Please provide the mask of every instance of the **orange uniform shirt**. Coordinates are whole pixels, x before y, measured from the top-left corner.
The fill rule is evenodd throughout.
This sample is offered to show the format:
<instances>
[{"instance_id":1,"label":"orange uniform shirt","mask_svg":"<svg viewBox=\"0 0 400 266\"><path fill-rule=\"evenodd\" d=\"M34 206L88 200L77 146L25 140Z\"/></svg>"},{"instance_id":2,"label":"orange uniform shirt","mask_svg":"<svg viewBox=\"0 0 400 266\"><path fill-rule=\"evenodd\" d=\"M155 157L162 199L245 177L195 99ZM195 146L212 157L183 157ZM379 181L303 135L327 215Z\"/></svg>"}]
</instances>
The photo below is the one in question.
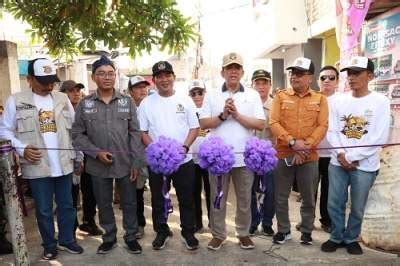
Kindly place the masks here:
<instances>
[{"instance_id":1,"label":"orange uniform shirt","mask_svg":"<svg viewBox=\"0 0 400 266\"><path fill-rule=\"evenodd\" d=\"M269 122L272 133L277 139L276 149L279 151L277 155L279 159L294 155L288 146L289 142L292 138L305 140L306 144L310 144L312 148L316 148L327 132L328 126L328 103L326 97L320 93L309 88L304 94L300 95L295 92L291 87L287 89L279 91L275 96L272 105L269 118ZM313 161L318 160L318 152L313 149L306 161Z\"/></svg>"}]
</instances>

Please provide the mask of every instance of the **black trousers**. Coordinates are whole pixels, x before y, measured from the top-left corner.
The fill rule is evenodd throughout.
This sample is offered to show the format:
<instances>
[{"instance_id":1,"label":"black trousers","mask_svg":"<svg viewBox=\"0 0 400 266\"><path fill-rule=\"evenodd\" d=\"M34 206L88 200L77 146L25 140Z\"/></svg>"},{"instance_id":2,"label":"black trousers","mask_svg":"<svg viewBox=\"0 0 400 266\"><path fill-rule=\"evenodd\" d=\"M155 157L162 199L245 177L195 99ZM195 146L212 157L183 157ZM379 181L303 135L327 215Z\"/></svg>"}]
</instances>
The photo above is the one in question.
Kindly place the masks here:
<instances>
[{"instance_id":1,"label":"black trousers","mask_svg":"<svg viewBox=\"0 0 400 266\"><path fill-rule=\"evenodd\" d=\"M94 218L96 214L96 201L93 190L92 183L92 177L84 171L81 176L81 184L80 184L82 196L82 200L83 220L82 218L83 223L87 223L92 225L96 223Z\"/></svg>"},{"instance_id":2,"label":"black trousers","mask_svg":"<svg viewBox=\"0 0 400 266\"><path fill-rule=\"evenodd\" d=\"M142 189L138 189L136 190L137 202L137 212L138 226L145 227L146 223L146 222L144 214L144 186Z\"/></svg>"},{"instance_id":3,"label":"black trousers","mask_svg":"<svg viewBox=\"0 0 400 266\"><path fill-rule=\"evenodd\" d=\"M195 231L195 219L194 198L193 191L195 175L195 168L192 160L183 164L182 164L176 172L169 176L167 176L168 188L172 179L175 188L179 206L182 235L193 234ZM149 168L149 183L151 191L152 217L154 231L158 233L166 233L170 230L164 215L164 200L162 192L163 180L163 175L154 173Z\"/></svg>"},{"instance_id":4,"label":"black trousers","mask_svg":"<svg viewBox=\"0 0 400 266\"><path fill-rule=\"evenodd\" d=\"M199 229L203 227L202 218L202 205L201 194L203 186L204 186L205 195L206 199L207 215L209 220L210 214L209 215L210 205L210 190L209 175L207 170L203 169L197 164L195 164L195 179L194 186L195 184L194 191L194 201L196 213L195 212L196 229Z\"/></svg>"},{"instance_id":5,"label":"black trousers","mask_svg":"<svg viewBox=\"0 0 400 266\"><path fill-rule=\"evenodd\" d=\"M76 231L76 230L79 225L79 223L77 217L77 208L78 202L79 188L79 184L77 185L72 184L72 191L73 207L75 208L76 212L75 222L74 227L74 231Z\"/></svg>"},{"instance_id":6,"label":"black trousers","mask_svg":"<svg viewBox=\"0 0 400 266\"><path fill-rule=\"evenodd\" d=\"M328 168L330 162L330 158L328 157L320 157L319 160L319 174L321 183L320 204L320 216L321 216L320 220L321 224L328 226L331 226L331 221L328 212L327 208L328 196L329 185Z\"/></svg>"}]
</instances>

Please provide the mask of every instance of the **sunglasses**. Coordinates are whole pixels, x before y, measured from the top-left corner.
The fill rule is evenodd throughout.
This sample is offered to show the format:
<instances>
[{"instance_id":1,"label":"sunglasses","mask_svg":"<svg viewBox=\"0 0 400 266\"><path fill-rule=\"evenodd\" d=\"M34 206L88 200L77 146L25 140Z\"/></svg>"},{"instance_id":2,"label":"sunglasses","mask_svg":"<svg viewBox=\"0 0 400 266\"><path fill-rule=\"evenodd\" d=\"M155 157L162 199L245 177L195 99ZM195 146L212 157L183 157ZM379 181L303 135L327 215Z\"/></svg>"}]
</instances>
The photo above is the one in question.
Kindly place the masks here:
<instances>
[{"instance_id":1,"label":"sunglasses","mask_svg":"<svg viewBox=\"0 0 400 266\"><path fill-rule=\"evenodd\" d=\"M334 75L322 75L321 77L320 75L320 80L323 81L327 80L328 78L331 82L332 81L336 80L336 76Z\"/></svg>"},{"instance_id":2,"label":"sunglasses","mask_svg":"<svg viewBox=\"0 0 400 266\"><path fill-rule=\"evenodd\" d=\"M198 95L199 96L203 96L204 92L202 91L193 91L189 93L191 97L194 97Z\"/></svg>"}]
</instances>

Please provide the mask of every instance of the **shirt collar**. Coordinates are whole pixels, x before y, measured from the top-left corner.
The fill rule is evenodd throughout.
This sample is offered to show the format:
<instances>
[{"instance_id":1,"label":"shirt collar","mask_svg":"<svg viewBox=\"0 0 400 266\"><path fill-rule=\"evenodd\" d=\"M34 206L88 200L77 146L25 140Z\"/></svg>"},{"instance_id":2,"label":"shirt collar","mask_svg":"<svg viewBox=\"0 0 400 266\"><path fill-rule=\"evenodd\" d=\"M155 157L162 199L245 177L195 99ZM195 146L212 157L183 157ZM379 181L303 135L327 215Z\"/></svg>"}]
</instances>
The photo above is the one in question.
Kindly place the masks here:
<instances>
[{"instance_id":1,"label":"shirt collar","mask_svg":"<svg viewBox=\"0 0 400 266\"><path fill-rule=\"evenodd\" d=\"M296 93L293 88L292 89L291 87L287 89L286 92L288 94L292 96L297 94ZM309 94L311 95L313 91L309 86L307 90L304 94L300 95L302 96L298 95L301 97L303 97Z\"/></svg>"},{"instance_id":2,"label":"shirt collar","mask_svg":"<svg viewBox=\"0 0 400 266\"><path fill-rule=\"evenodd\" d=\"M113 95L111 101L117 98L122 98L122 94L118 91L114 89L113 90ZM93 99L98 100L100 100L99 91L99 90L98 88L95 92L94 94L93 92Z\"/></svg>"},{"instance_id":3,"label":"shirt collar","mask_svg":"<svg viewBox=\"0 0 400 266\"><path fill-rule=\"evenodd\" d=\"M222 92L224 92L228 90L227 86L226 88L226 83L223 84L221 90L222 88ZM242 84L240 82L240 87L238 91L235 92L244 92L244 88Z\"/></svg>"}]
</instances>

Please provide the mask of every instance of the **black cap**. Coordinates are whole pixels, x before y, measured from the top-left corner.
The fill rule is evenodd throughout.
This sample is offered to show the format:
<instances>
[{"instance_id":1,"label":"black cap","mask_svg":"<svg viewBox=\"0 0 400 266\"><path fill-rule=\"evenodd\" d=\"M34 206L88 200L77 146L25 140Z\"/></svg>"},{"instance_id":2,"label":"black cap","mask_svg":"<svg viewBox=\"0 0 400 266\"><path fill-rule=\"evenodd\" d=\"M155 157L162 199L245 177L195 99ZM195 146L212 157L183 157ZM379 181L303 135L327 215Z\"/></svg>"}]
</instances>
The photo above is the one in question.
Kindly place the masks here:
<instances>
[{"instance_id":1,"label":"black cap","mask_svg":"<svg viewBox=\"0 0 400 266\"><path fill-rule=\"evenodd\" d=\"M271 76L269 72L265 70L261 69L257 69L259 70L255 70L253 73L251 80L254 81L258 79L260 79L271 80Z\"/></svg>"},{"instance_id":2,"label":"black cap","mask_svg":"<svg viewBox=\"0 0 400 266\"><path fill-rule=\"evenodd\" d=\"M349 70L351 70L359 72L364 71L366 70L371 72L374 73L374 68L375 70L374 64L370 58L359 56L355 56L353 57L352 57L348 65L339 71L341 72Z\"/></svg>"},{"instance_id":3,"label":"black cap","mask_svg":"<svg viewBox=\"0 0 400 266\"><path fill-rule=\"evenodd\" d=\"M113 62L108 58L104 55L103 55L99 58L101 59L96 60L92 65L92 73L95 73L96 69L100 67L106 65L110 65L115 71L115 67Z\"/></svg>"},{"instance_id":4,"label":"black cap","mask_svg":"<svg viewBox=\"0 0 400 266\"><path fill-rule=\"evenodd\" d=\"M160 61L156 63L155 63L152 68L153 77L159 74L164 72L166 73L170 73L174 74L173 68L171 64L169 62L165 61Z\"/></svg>"},{"instance_id":5,"label":"black cap","mask_svg":"<svg viewBox=\"0 0 400 266\"><path fill-rule=\"evenodd\" d=\"M67 80L63 82L60 89L60 92L65 92L73 88L77 88L80 89L84 88L84 85L81 83L76 83L75 81L71 80Z\"/></svg>"},{"instance_id":6,"label":"black cap","mask_svg":"<svg viewBox=\"0 0 400 266\"><path fill-rule=\"evenodd\" d=\"M313 74L314 74L315 70L315 67L311 59L303 57L300 57L296 59L295 60L292 65L292 66L287 67L286 70L291 70L293 69L304 72L308 72L307 71Z\"/></svg>"},{"instance_id":7,"label":"black cap","mask_svg":"<svg viewBox=\"0 0 400 266\"><path fill-rule=\"evenodd\" d=\"M43 85L46 85L57 82L61 82L60 81L56 73L56 68L54 64L53 64L51 60L44 58L37 58L28 62L28 73L29 75L34 77L37 81Z\"/></svg>"}]
</instances>

